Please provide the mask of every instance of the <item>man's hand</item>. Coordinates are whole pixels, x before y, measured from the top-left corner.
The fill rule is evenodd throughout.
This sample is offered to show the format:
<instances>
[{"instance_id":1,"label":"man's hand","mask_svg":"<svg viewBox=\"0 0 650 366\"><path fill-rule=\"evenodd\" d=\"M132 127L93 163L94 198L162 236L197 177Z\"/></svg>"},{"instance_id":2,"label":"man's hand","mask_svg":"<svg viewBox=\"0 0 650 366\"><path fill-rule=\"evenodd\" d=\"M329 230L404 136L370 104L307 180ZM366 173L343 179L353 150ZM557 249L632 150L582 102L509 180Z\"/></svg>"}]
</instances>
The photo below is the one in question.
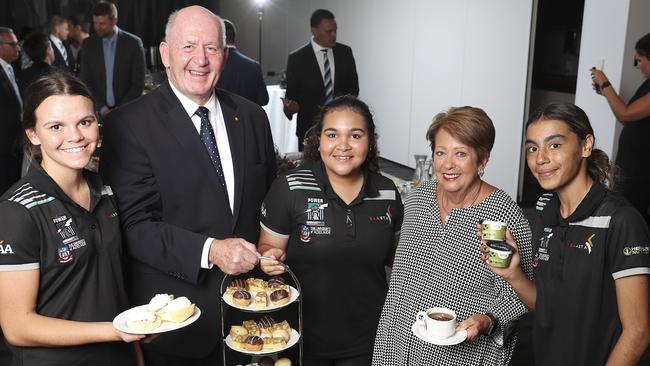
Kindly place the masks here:
<instances>
[{"instance_id":1,"label":"man's hand","mask_svg":"<svg viewBox=\"0 0 650 366\"><path fill-rule=\"evenodd\" d=\"M253 269L259 260L255 245L250 243L243 239L239 238L230 238L221 240L213 240L210 246L208 258L209 262L219 267L225 274L234 275L247 272Z\"/></svg>"},{"instance_id":2,"label":"man's hand","mask_svg":"<svg viewBox=\"0 0 650 366\"><path fill-rule=\"evenodd\" d=\"M295 101L290 99L282 98L284 112L288 119L291 119L294 114L299 112L300 108L299 104Z\"/></svg>"}]
</instances>

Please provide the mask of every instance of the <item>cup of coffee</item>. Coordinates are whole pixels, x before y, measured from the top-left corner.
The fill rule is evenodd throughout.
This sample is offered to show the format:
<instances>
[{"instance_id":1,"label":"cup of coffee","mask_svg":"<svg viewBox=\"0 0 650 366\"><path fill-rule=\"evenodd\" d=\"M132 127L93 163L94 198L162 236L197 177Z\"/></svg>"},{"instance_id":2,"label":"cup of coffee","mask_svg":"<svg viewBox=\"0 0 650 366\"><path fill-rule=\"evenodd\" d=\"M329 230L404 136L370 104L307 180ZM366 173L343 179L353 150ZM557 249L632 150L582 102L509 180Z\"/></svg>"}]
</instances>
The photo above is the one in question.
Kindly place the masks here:
<instances>
[{"instance_id":1,"label":"cup of coffee","mask_svg":"<svg viewBox=\"0 0 650 366\"><path fill-rule=\"evenodd\" d=\"M455 312L449 309L440 307L435 307L427 310L418 312L416 318L416 322L425 327L427 334L432 337L440 339L447 338L455 334L457 324Z\"/></svg>"},{"instance_id":2,"label":"cup of coffee","mask_svg":"<svg viewBox=\"0 0 650 366\"><path fill-rule=\"evenodd\" d=\"M507 227L506 223L501 222L497 221L485 220L481 224L481 230L483 239L487 241L501 241L505 240L506 227Z\"/></svg>"},{"instance_id":3,"label":"cup of coffee","mask_svg":"<svg viewBox=\"0 0 650 366\"><path fill-rule=\"evenodd\" d=\"M505 268L509 266L514 250L513 248L504 241L495 241L491 242L488 242L487 245L489 249L487 261L490 266L501 268Z\"/></svg>"}]
</instances>

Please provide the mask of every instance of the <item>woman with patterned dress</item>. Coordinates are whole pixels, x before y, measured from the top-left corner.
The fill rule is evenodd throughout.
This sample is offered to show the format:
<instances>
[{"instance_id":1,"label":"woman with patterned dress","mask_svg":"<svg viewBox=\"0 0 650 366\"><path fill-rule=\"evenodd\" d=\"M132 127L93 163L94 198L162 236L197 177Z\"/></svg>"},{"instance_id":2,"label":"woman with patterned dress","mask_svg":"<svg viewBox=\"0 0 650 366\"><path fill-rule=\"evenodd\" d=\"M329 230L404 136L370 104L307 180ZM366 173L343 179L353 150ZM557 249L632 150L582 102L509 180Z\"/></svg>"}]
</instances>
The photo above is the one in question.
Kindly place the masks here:
<instances>
[{"instance_id":1,"label":"woman with patterned dress","mask_svg":"<svg viewBox=\"0 0 650 366\"><path fill-rule=\"evenodd\" d=\"M551 192L540 197L536 207L539 215L533 226L533 254L534 282L522 273L517 265L518 256L515 252L510 267L501 269L489 267L509 282L526 305L535 312L533 330L535 366L607 365L628 366L647 363L639 361L650 342L650 319L648 285L650 270L650 236L643 218L624 198L610 190L614 183L614 175L607 155L595 147L594 131L585 112L571 103L558 103L541 107L530 116L526 129L526 152L528 167L543 188ZM516 242L507 235L506 240L514 247Z\"/></svg>"},{"instance_id":2,"label":"woman with patterned dress","mask_svg":"<svg viewBox=\"0 0 650 366\"><path fill-rule=\"evenodd\" d=\"M512 331L517 319L527 311L508 283L488 269L480 259L481 242L477 236L477 224L486 219L504 222L520 244L522 259L522 270L531 276L531 235L528 223L519 208L506 193L481 179L495 138L495 131L491 120L480 108L460 107L438 114L428 130L427 137L431 144L437 180L421 184L405 200L405 213L388 292L375 341L373 365L389 366L394 365L506 365L511 357L516 338ZM412 329L417 313L433 307L445 307L455 311L460 323L457 330L467 330L467 341L456 345L441 346L428 343L415 336Z\"/></svg>"}]
</instances>

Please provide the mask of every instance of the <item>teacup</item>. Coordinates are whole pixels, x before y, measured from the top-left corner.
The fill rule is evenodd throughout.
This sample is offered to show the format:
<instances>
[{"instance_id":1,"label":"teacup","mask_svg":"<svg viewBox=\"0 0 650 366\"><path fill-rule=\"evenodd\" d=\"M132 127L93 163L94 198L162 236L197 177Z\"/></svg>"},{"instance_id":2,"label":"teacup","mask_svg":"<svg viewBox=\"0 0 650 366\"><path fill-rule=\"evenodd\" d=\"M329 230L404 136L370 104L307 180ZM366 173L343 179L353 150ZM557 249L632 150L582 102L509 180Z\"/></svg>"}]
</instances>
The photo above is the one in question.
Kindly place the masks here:
<instances>
[{"instance_id":1,"label":"teacup","mask_svg":"<svg viewBox=\"0 0 650 366\"><path fill-rule=\"evenodd\" d=\"M418 312L416 318L416 322L424 326L427 334L433 338L442 339L447 338L455 334L457 324L456 319L456 313L449 309L441 307L435 307L427 310Z\"/></svg>"},{"instance_id":2,"label":"teacup","mask_svg":"<svg viewBox=\"0 0 650 366\"><path fill-rule=\"evenodd\" d=\"M507 227L506 223L501 222L497 221L485 220L481 224L481 230L483 239L487 241L501 241L505 240L506 227Z\"/></svg>"}]
</instances>

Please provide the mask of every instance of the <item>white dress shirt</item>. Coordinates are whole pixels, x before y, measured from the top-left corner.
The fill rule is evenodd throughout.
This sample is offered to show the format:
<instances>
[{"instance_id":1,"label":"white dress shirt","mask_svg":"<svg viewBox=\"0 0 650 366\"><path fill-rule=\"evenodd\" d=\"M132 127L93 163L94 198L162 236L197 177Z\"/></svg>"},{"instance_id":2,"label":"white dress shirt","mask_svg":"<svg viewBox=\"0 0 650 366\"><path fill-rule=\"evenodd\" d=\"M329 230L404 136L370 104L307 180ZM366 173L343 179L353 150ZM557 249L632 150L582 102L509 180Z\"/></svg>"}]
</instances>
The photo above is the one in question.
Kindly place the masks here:
<instances>
[{"instance_id":1,"label":"white dress shirt","mask_svg":"<svg viewBox=\"0 0 650 366\"><path fill-rule=\"evenodd\" d=\"M334 88L335 72L335 65L333 51L331 48L327 48L323 47L316 43L312 36L311 44L315 54L318 63L322 78L324 77L324 63L323 52L320 50L326 49L329 62L330 66L330 71L332 83L332 87Z\"/></svg>"},{"instance_id":2,"label":"white dress shirt","mask_svg":"<svg viewBox=\"0 0 650 366\"><path fill-rule=\"evenodd\" d=\"M234 192L235 188L234 177L234 170L231 151L225 123L219 102L213 90L211 97L203 106L209 110L209 120L214 132L221 162L223 172L228 193L229 204L232 212L234 207ZM200 105L196 103L179 91L170 80L170 87L190 117L197 132L200 136L201 119L195 113ZM208 260L209 248L214 238L208 238L204 244L201 259L201 268L212 268L212 264Z\"/></svg>"}]
</instances>

